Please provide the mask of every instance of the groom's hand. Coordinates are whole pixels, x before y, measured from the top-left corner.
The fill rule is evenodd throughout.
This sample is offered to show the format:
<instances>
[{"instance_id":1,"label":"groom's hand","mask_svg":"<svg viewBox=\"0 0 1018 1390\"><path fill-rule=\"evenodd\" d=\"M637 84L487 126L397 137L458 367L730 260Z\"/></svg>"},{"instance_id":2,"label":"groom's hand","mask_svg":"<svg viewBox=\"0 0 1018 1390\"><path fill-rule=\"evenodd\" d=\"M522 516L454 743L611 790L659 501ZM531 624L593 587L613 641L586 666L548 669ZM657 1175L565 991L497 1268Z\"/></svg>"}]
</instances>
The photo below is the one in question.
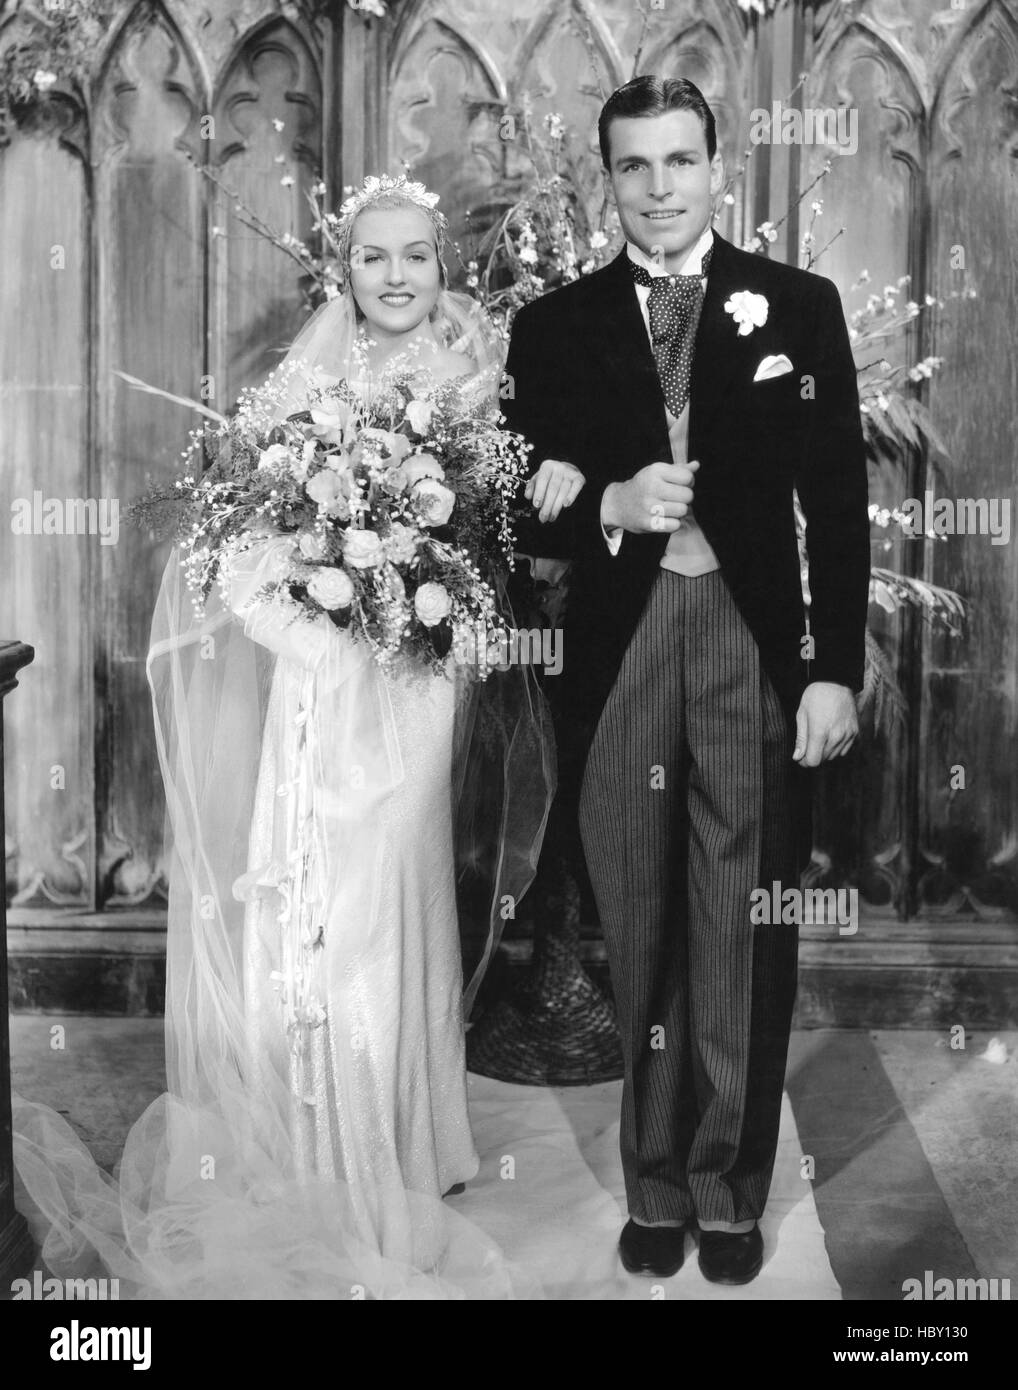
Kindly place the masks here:
<instances>
[{"instance_id":1,"label":"groom's hand","mask_svg":"<svg viewBox=\"0 0 1018 1390\"><path fill-rule=\"evenodd\" d=\"M603 495L601 517L605 530L620 527L627 531L640 534L656 532L672 533L679 530L693 500L693 483L698 460L683 464L656 462L645 467L625 482L609 484Z\"/></svg>"},{"instance_id":2,"label":"groom's hand","mask_svg":"<svg viewBox=\"0 0 1018 1390\"><path fill-rule=\"evenodd\" d=\"M801 698L796 717L796 740L792 758L804 767L816 767L822 762L847 754L858 734L859 728L854 695L849 687L829 682L813 682L807 686Z\"/></svg>"}]
</instances>

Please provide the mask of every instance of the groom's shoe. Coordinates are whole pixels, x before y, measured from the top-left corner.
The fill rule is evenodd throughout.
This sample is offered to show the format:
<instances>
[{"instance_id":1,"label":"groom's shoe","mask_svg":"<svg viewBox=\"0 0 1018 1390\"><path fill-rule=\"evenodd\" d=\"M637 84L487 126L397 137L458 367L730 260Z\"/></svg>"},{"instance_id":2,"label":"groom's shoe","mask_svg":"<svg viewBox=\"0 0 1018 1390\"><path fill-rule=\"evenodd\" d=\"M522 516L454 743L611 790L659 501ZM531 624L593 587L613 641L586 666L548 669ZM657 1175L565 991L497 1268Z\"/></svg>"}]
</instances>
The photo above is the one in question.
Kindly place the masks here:
<instances>
[{"instance_id":1,"label":"groom's shoe","mask_svg":"<svg viewBox=\"0 0 1018 1390\"><path fill-rule=\"evenodd\" d=\"M630 1219L624 1227L619 1240L619 1253L623 1265L629 1273L661 1277L668 1277L678 1272L684 1260L685 1227L657 1226L643 1226Z\"/></svg>"},{"instance_id":2,"label":"groom's shoe","mask_svg":"<svg viewBox=\"0 0 1018 1390\"><path fill-rule=\"evenodd\" d=\"M763 1243L759 1227L755 1226L745 1234L722 1231L700 1231L698 1264L701 1272L710 1282L731 1285L741 1285L750 1282L761 1270L763 1259Z\"/></svg>"}]
</instances>

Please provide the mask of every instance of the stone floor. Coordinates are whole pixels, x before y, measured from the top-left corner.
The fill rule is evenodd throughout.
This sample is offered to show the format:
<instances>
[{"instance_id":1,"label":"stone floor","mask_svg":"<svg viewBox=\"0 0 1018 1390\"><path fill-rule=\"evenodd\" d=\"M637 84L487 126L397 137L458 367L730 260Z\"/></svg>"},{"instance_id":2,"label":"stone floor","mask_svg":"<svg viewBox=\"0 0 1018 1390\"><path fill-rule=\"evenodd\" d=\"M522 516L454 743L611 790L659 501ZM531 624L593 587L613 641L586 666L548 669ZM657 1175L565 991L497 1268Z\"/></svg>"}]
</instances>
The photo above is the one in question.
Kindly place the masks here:
<instances>
[{"instance_id":1,"label":"stone floor","mask_svg":"<svg viewBox=\"0 0 1018 1390\"><path fill-rule=\"evenodd\" d=\"M816 1030L793 1034L786 1086L803 1154L813 1157L815 1203L833 1273L845 1299L900 1299L903 1281L930 1271L953 1278L1009 1278L1018 1298L1018 1187L1013 1179L1018 1143L1018 1034L968 1035L964 1049L952 1050L949 1033ZM114 1165L129 1124L164 1086L161 1020L18 1014L11 1019L13 1085L23 1096L50 1104L68 1118L102 1165ZM561 1094L564 1101L580 1099L575 1091Z\"/></svg>"}]
</instances>

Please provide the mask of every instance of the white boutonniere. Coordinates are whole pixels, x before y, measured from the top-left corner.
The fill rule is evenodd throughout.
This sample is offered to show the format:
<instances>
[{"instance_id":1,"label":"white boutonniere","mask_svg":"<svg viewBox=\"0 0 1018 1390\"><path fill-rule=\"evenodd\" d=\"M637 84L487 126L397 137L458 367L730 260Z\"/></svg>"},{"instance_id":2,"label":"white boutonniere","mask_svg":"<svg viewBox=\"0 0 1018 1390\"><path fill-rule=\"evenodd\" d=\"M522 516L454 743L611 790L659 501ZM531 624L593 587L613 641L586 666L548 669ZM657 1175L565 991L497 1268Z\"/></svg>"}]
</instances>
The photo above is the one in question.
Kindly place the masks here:
<instances>
[{"instance_id":1,"label":"white boutonniere","mask_svg":"<svg viewBox=\"0 0 1018 1390\"><path fill-rule=\"evenodd\" d=\"M768 302L765 296L748 291L735 292L724 304L725 312L732 314L740 336L746 336L756 327L762 326L766 322L768 314Z\"/></svg>"}]
</instances>

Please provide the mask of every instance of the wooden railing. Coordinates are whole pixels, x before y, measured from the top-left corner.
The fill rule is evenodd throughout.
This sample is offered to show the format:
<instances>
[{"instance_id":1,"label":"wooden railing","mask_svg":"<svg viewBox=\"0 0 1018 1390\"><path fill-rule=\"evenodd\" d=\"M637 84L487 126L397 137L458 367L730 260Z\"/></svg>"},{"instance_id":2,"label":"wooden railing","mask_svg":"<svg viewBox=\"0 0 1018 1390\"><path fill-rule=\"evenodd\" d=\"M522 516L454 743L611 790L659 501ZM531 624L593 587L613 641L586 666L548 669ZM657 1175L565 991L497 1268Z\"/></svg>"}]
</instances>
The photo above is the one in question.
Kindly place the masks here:
<instances>
[{"instance_id":1,"label":"wooden railing","mask_svg":"<svg viewBox=\"0 0 1018 1390\"><path fill-rule=\"evenodd\" d=\"M26 1223L14 1206L7 955L6 916L6 896L4 892L0 897L0 1299L9 1290L11 1278L24 1272L31 1260L32 1246ZM34 659L34 649L20 642L0 640L0 841L4 838L3 764L3 699L17 684L17 673Z\"/></svg>"}]
</instances>

